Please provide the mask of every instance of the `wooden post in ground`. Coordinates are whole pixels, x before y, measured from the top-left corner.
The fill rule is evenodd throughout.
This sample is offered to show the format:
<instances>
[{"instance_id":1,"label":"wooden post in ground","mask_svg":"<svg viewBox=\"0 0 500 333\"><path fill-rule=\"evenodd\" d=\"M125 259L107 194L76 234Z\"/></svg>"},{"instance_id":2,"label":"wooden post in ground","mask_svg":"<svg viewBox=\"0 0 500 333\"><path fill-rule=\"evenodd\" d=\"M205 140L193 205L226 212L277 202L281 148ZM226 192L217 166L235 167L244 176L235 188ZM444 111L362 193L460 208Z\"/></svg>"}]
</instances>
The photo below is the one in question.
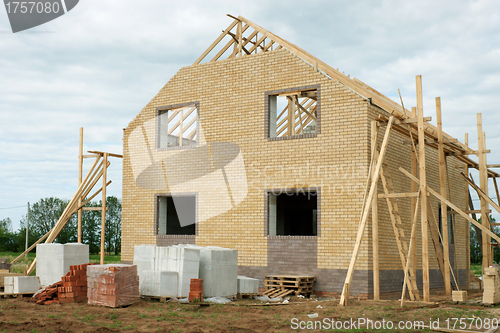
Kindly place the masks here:
<instances>
[{"instance_id":1,"label":"wooden post in ground","mask_svg":"<svg viewBox=\"0 0 500 333\"><path fill-rule=\"evenodd\" d=\"M379 253L378 230L378 204L377 187L378 181L375 184L375 192L373 197L372 206L372 233L373 267L373 278L374 296L374 300L380 300L380 292L379 269ZM374 177L375 165L378 156L378 152L376 147L377 143L378 131L377 122L372 120L371 125L371 147L372 155L371 159L372 163L372 173L371 177Z\"/></svg>"},{"instance_id":2,"label":"wooden post in ground","mask_svg":"<svg viewBox=\"0 0 500 333\"><path fill-rule=\"evenodd\" d=\"M80 128L79 141L79 167L78 182L78 186L80 186L82 182L83 172L83 127ZM82 243L82 209L78 209L78 226L77 233L78 243ZM78 206L80 206L82 202L81 196L78 200Z\"/></svg>"},{"instance_id":3,"label":"wooden post in ground","mask_svg":"<svg viewBox=\"0 0 500 333\"><path fill-rule=\"evenodd\" d=\"M100 264L102 265L104 264L105 244L105 232L106 210L106 194L107 172L107 165L108 153L104 153L103 160L103 174L102 199L102 203L101 208L102 206L101 217L101 243Z\"/></svg>"},{"instance_id":4,"label":"wooden post in ground","mask_svg":"<svg viewBox=\"0 0 500 333\"><path fill-rule=\"evenodd\" d=\"M443 245L444 267L444 282L446 295L451 295L452 291L451 289L450 274L449 247L448 220L447 207L445 203L441 201L442 244ZM437 126L438 134L438 144L439 166L440 188L440 194L444 197L446 197L446 186L445 163L444 145L443 140L442 125L441 104L440 97L435 97L436 107Z\"/></svg>"},{"instance_id":5,"label":"wooden post in ground","mask_svg":"<svg viewBox=\"0 0 500 333\"><path fill-rule=\"evenodd\" d=\"M423 302L430 302L429 266L428 249L428 237L427 196L426 170L425 157L425 138L423 114L422 80L421 75L416 75L417 99L418 134L419 150L419 167L420 185L421 217L422 239L422 266L423 288Z\"/></svg>"},{"instance_id":6,"label":"wooden post in ground","mask_svg":"<svg viewBox=\"0 0 500 333\"><path fill-rule=\"evenodd\" d=\"M391 116L387 124L386 130L375 169L371 182L368 196L364 204L365 204L361 217L352 256L350 262L345 281L339 305L346 306L348 302L353 275L356 262L368 215L376 186L375 182L378 180L387 148L391 129L394 122L394 116Z\"/></svg>"},{"instance_id":7,"label":"wooden post in ground","mask_svg":"<svg viewBox=\"0 0 500 333\"><path fill-rule=\"evenodd\" d=\"M469 290L470 288L470 223L471 222L467 221L466 242L466 289ZM469 189L469 185L465 183L465 193L466 203L465 210L469 210L469 195L470 197ZM469 167L466 163L464 166L464 172L467 176L469 172ZM468 147L468 133L465 133L465 137L464 142L466 147Z\"/></svg>"},{"instance_id":8,"label":"wooden post in ground","mask_svg":"<svg viewBox=\"0 0 500 333\"><path fill-rule=\"evenodd\" d=\"M412 270L411 275L416 277L417 260L416 251L416 232L411 235L411 239L413 240L414 245L411 250L409 255L411 256L411 262L413 263L410 268ZM411 174L418 178L417 157L417 153L415 145L412 142L411 149ZM416 213L417 207L417 198L413 197L411 199L411 216L416 219L418 217ZM411 182L411 192L413 193L417 192L417 183L412 181ZM416 111L416 107L411 108L412 117L414 120L417 116Z\"/></svg>"},{"instance_id":9,"label":"wooden post in ground","mask_svg":"<svg viewBox=\"0 0 500 333\"><path fill-rule=\"evenodd\" d=\"M480 187L484 193L488 193L487 178L486 159L484 139L482 128L482 120L481 113L477 113L477 118L478 143L479 161L479 175ZM483 275L485 268L490 266L489 259L489 254L491 250L490 245L491 241L489 236L483 231L482 234L482 261ZM488 216L488 205L484 198L480 197L481 203L481 215L482 225L489 229Z\"/></svg>"}]
</instances>

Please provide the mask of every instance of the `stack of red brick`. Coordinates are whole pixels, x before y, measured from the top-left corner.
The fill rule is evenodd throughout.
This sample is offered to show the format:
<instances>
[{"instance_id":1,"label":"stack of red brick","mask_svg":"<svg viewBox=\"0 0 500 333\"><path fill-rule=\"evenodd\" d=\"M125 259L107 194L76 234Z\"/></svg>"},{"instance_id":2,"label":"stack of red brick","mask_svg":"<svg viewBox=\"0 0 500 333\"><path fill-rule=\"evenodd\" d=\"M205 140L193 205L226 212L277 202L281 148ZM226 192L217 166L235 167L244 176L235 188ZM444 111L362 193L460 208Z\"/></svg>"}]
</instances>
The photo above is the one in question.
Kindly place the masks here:
<instances>
[{"instance_id":1,"label":"stack of red brick","mask_svg":"<svg viewBox=\"0 0 500 333\"><path fill-rule=\"evenodd\" d=\"M101 265L89 266L87 271L88 281L88 304L102 305L110 307L118 307L132 304L140 300L139 287L139 281L137 273L137 265L112 264L107 265Z\"/></svg>"},{"instance_id":2,"label":"stack of red brick","mask_svg":"<svg viewBox=\"0 0 500 333\"><path fill-rule=\"evenodd\" d=\"M190 289L189 296L188 300L191 301L197 300L198 301L202 301L203 299L203 279L191 279L190 282Z\"/></svg>"},{"instance_id":3,"label":"stack of red brick","mask_svg":"<svg viewBox=\"0 0 500 333\"><path fill-rule=\"evenodd\" d=\"M60 304L60 302L58 296L58 288L62 287L62 282L60 281L54 284L47 287L40 292L36 293L33 297L35 298L36 302L36 304L43 305L48 305L53 303Z\"/></svg>"},{"instance_id":4,"label":"stack of red brick","mask_svg":"<svg viewBox=\"0 0 500 333\"><path fill-rule=\"evenodd\" d=\"M83 302L87 302L87 266L91 265L87 263L87 264L70 266L70 270L62 279L62 286L58 288L59 296L59 303Z\"/></svg>"}]
</instances>

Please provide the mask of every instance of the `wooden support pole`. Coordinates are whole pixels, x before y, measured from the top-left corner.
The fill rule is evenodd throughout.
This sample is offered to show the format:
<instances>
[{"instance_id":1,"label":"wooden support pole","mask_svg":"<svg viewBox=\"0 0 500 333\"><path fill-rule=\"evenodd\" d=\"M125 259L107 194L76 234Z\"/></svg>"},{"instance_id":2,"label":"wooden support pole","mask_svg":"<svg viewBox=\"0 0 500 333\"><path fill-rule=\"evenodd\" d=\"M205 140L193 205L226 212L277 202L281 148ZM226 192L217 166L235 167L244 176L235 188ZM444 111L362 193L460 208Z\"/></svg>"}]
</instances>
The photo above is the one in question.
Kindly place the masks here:
<instances>
[{"instance_id":1,"label":"wooden support pole","mask_svg":"<svg viewBox=\"0 0 500 333\"><path fill-rule=\"evenodd\" d=\"M488 235L493 238L500 244L500 237L492 232L481 224L469 216L462 210L456 206L456 205L449 201L431 188L427 187L428 192L434 196L438 199L443 201L452 209L468 221L470 222L486 233ZM407 171L404 168L400 167L399 170L408 177L413 180L419 182L417 178L413 176Z\"/></svg>"},{"instance_id":2,"label":"wooden support pole","mask_svg":"<svg viewBox=\"0 0 500 333\"><path fill-rule=\"evenodd\" d=\"M106 187L107 179L107 168L108 167L104 167L103 177L102 196L102 202L101 207L102 205L101 218L101 243L100 264L104 265L105 242L105 232L106 210L106 191L107 185ZM105 166L107 166L108 154L109 153L104 153L103 159L104 163Z\"/></svg>"},{"instance_id":3,"label":"wooden support pole","mask_svg":"<svg viewBox=\"0 0 500 333\"><path fill-rule=\"evenodd\" d=\"M418 211L416 208L412 217L412 224L411 231L410 240L407 257L404 273L404 279L402 292L401 299L401 307L403 307L404 303L406 288L407 283L408 279L408 271L411 263L413 267L416 267L416 263L411 261L413 260L411 254L415 245L416 237L414 237L416 232L417 218ZM418 205L419 196L416 199L416 205Z\"/></svg>"},{"instance_id":4,"label":"wooden support pole","mask_svg":"<svg viewBox=\"0 0 500 333\"><path fill-rule=\"evenodd\" d=\"M443 243L442 241L444 261L444 276L443 276L446 295L451 295L452 291L451 287L450 274L449 247L448 220L447 207L444 202L441 202L441 213L442 233ZM441 104L440 97L435 97L436 108L438 139L439 172L440 184L440 194L444 197L446 197L446 185L445 164L444 145L443 140L442 123Z\"/></svg>"},{"instance_id":5,"label":"wooden support pole","mask_svg":"<svg viewBox=\"0 0 500 333\"><path fill-rule=\"evenodd\" d=\"M485 193L488 193L487 180L486 156L484 150L485 150L484 139L482 128L482 120L481 113L477 113L477 118L478 143L478 147L479 157L478 156L479 163L479 181L481 190ZM491 251L490 240L483 231L482 236L482 261L483 275L485 268L490 266L489 259L489 252ZM485 200L483 197L480 197L481 203L481 215L482 225L489 228L488 220L488 216L487 209L489 209Z\"/></svg>"},{"instance_id":6,"label":"wooden support pole","mask_svg":"<svg viewBox=\"0 0 500 333\"><path fill-rule=\"evenodd\" d=\"M80 186L82 182L83 172L83 127L80 128L79 139L79 165L78 182L78 186ZM78 226L77 235L78 243L82 243L82 211L80 208L78 211ZM81 196L78 200L78 204L80 207L82 200Z\"/></svg>"},{"instance_id":7,"label":"wooden support pole","mask_svg":"<svg viewBox=\"0 0 500 333\"><path fill-rule=\"evenodd\" d=\"M466 238L466 289L469 290L470 288L470 232L470 223L471 222L467 221ZM465 191L466 203L465 210L473 209L474 208L469 208L469 199L470 195L469 191L469 187L466 183L465 187ZM469 170L468 164L464 164L464 174L468 176ZM467 148L468 146L468 133L465 133L464 143Z\"/></svg>"},{"instance_id":8,"label":"wooden support pole","mask_svg":"<svg viewBox=\"0 0 500 333\"><path fill-rule=\"evenodd\" d=\"M423 115L422 79L420 74L416 76L417 98L418 135L419 149L419 167L421 202L421 217L422 239L422 267L423 289L423 302L430 302L429 266L428 249L428 232L427 199L426 169L425 158L425 137Z\"/></svg>"},{"instance_id":9,"label":"wooden support pole","mask_svg":"<svg viewBox=\"0 0 500 333\"><path fill-rule=\"evenodd\" d=\"M410 253L412 265L410 266L411 272L410 272L412 276L416 276L417 261L416 248L417 248L416 244L416 232L411 235L411 239L412 239L415 245L411 249ZM418 178L417 157L417 152L415 146L412 141L411 150L411 174ZM418 198L412 197L411 200L411 216L416 219L418 217L417 208ZM411 180L411 193L417 192L417 183ZM414 119L417 117L416 112L416 107L411 107L412 118ZM412 226L414 222L416 225L416 221L412 221Z\"/></svg>"},{"instance_id":10,"label":"wooden support pole","mask_svg":"<svg viewBox=\"0 0 500 333\"><path fill-rule=\"evenodd\" d=\"M369 192L364 209L363 210L356 238L356 242L354 246L353 252L346 277L346 278L341 297L340 304L344 306L347 305L349 296L352 279L357 258L368 216L368 214L375 191L376 187L376 182L378 179L387 148L391 129L394 121L394 116L391 116L387 125L386 130L373 176L372 178Z\"/></svg>"},{"instance_id":11,"label":"wooden support pole","mask_svg":"<svg viewBox=\"0 0 500 333\"><path fill-rule=\"evenodd\" d=\"M373 197L372 206L372 235L373 267L373 278L374 296L374 300L380 300L380 289L379 266L379 253L378 230L378 208L377 191L377 187L378 181L375 184L375 193ZM374 177L375 161L377 161L378 153L377 149L376 149L378 133L378 127L376 121L371 121L371 147L372 155L371 159L372 163L372 178Z\"/></svg>"}]
</instances>

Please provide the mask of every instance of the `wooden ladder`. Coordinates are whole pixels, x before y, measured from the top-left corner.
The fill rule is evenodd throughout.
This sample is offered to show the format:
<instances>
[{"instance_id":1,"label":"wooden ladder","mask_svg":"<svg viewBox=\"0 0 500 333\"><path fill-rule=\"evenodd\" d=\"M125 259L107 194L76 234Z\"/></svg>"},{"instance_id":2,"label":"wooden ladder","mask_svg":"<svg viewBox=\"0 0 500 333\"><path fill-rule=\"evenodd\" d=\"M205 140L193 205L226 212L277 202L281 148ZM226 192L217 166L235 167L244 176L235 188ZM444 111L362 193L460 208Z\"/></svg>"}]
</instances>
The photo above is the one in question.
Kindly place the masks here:
<instances>
[{"instance_id":1,"label":"wooden ladder","mask_svg":"<svg viewBox=\"0 0 500 333\"><path fill-rule=\"evenodd\" d=\"M392 202L390 198L386 197L389 212L397 244L403 270L404 272L408 254L408 246L405 237L403 226L399 212L397 201ZM407 285L411 301L415 299L420 300L419 293L413 268L414 264L410 259L408 280L411 282ZM382 166L382 172L380 173L385 195L394 194L393 184L388 172L388 166L384 163Z\"/></svg>"}]
</instances>

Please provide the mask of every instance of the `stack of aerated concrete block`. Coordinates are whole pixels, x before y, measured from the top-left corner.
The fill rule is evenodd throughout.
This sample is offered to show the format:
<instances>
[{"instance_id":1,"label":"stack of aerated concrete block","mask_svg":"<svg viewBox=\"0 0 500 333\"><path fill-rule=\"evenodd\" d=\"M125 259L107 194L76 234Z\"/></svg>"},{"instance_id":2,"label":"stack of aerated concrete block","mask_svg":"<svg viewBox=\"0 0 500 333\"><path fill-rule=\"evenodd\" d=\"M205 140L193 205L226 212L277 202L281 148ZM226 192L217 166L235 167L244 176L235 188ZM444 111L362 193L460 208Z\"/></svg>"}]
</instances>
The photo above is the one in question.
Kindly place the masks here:
<instances>
[{"instance_id":1,"label":"stack of aerated concrete block","mask_svg":"<svg viewBox=\"0 0 500 333\"><path fill-rule=\"evenodd\" d=\"M489 267L485 269L483 277L484 292L483 293L483 304L495 304L500 303L500 283L499 268L495 267Z\"/></svg>"},{"instance_id":2,"label":"stack of aerated concrete block","mask_svg":"<svg viewBox=\"0 0 500 333\"><path fill-rule=\"evenodd\" d=\"M38 276L5 276L4 279L4 292L7 294L23 294L29 293L29 294L37 292L40 288L40 280Z\"/></svg>"},{"instance_id":3,"label":"stack of aerated concrete block","mask_svg":"<svg viewBox=\"0 0 500 333\"><path fill-rule=\"evenodd\" d=\"M59 303L83 302L87 302L87 267L89 263L81 265L74 265L70 266L70 271L66 275L62 277L62 287L58 287L59 299Z\"/></svg>"},{"instance_id":4,"label":"stack of aerated concrete block","mask_svg":"<svg viewBox=\"0 0 500 333\"><path fill-rule=\"evenodd\" d=\"M81 265L89 262L89 246L84 244L78 243L59 244L53 243L47 243L45 244L38 244L36 247L37 258L36 271L38 277L39 275L42 288L61 280L61 277L70 271L70 265Z\"/></svg>"},{"instance_id":5,"label":"stack of aerated concrete block","mask_svg":"<svg viewBox=\"0 0 500 333\"><path fill-rule=\"evenodd\" d=\"M109 264L107 265L95 265L87 266L87 271L88 291L87 289L88 303L91 304L102 305L110 307L118 307L132 304L140 300L139 289L139 284L137 272L137 266L133 265L115 264Z\"/></svg>"},{"instance_id":6,"label":"stack of aerated concrete block","mask_svg":"<svg viewBox=\"0 0 500 333\"><path fill-rule=\"evenodd\" d=\"M135 246L134 255L134 263L138 268L141 295L164 297L188 297L190 284L190 279L199 277L199 261L200 253L199 249L183 246L159 247L152 245Z\"/></svg>"}]
</instances>

